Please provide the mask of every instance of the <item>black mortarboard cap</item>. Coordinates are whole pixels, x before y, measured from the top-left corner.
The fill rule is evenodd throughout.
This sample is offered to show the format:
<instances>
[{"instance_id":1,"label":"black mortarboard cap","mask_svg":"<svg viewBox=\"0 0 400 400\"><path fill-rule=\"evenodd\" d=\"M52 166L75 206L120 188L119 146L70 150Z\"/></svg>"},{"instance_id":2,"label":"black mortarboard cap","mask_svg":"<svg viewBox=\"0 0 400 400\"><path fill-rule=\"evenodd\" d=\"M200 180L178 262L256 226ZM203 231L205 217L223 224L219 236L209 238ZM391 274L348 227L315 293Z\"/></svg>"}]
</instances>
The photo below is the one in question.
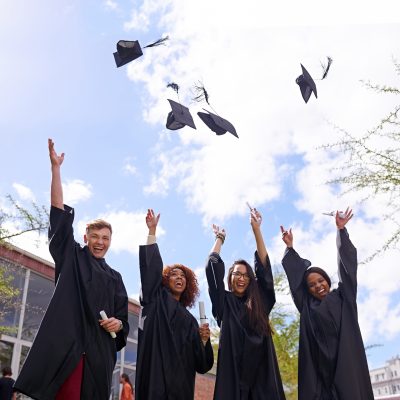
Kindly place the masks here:
<instances>
[{"instance_id":1,"label":"black mortarboard cap","mask_svg":"<svg viewBox=\"0 0 400 400\"><path fill-rule=\"evenodd\" d=\"M301 63L302 72L302 76L301 74L298 78L297 76L296 82L300 87L301 93L304 100L307 103L310 98L312 91L317 99L317 90L316 85L314 81L311 76Z\"/></svg>"},{"instance_id":2,"label":"black mortarboard cap","mask_svg":"<svg viewBox=\"0 0 400 400\"><path fill-rule=\"evenodd\" d=\"M120 40L117 44L117 52L113 53L117 67L120 67L142 56L143 52L139 43L137 40L135 41Z\"/></svg>"},{"instance_id":3,"label":"black mortarboard cap","mask_svg":"<svg viewBox=\"0 0 400 400\"><path fill-rule=\"evenodd\" d=\"M230 122L223 118L206 110L204 110L208 113L200 112L197 113L203 122L213 131L218 135L224 135L227 131L229 132L238 138L238 136L234 127Z\"/></svg>"},{"instance_id":4,"label":"black mortarboard cap","mask_svg":"<svg viewBox=\"0 0 400 400\"><path fill-rule=\"evenodd\" d=\"M142 48L137 40L133 41L124 40L120 40L117 44L117 52L113 53L117 67L120 67L142 56L143 54ZM165 38L158 39L158 40L148 45L144 46L144 48L156 47L164 44L169 39L167 35Z\"/></svg>"},{"instance_id":5,"label":"black mortarboard cap","mask_svg":"<svg viewBox=\"0 0 400 400\"><path fill-rule=\"evenodd\" d=\"M177 130L182 128L186 125L196 129L193 118L188 108L168 98L172 111L170 111L167 118L166 127L171 130Z\"/></svg>"}]
</instances>

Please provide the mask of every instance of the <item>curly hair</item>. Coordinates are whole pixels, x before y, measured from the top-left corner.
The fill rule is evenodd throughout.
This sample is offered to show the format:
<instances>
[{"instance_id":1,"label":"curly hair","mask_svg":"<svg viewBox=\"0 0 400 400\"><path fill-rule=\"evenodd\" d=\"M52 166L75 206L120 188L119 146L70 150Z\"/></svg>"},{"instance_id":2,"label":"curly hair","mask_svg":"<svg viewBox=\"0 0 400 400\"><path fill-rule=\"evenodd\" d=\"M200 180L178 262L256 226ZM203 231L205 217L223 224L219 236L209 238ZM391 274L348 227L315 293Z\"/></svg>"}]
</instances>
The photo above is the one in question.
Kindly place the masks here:
<instances>
[{"instance_id":1,"label":"curly hair","mask_svg":"<svg viewBox=\"0 0 400 400\"><path fill-rule=\"evenodd\" d=\"M199 294L199 290L197 278L194 272L189 268L181 264L175 264L168 266L164 267L162 274L162 285L169 289L169 275L173 269L179 269L185 274L186 280L186 287L180 298L179 302L186 308L192 308Z\"/></svg>"},{"instance_id":2,"label":"curly hair","mask_svg":"<svg viewBox=\"0 0 400 400\"><path fill-rule=\"evenodd\" d=\"M252 268L248 262L242 259L240 259L235 261L229 269L227 279L228 287L231 292L232 286L231 280L234 267L239 264L245 266L250 279L249 284L246 290L246 294L247 298L245 302L245 306L247 311L247 317L250 327L260 336L272 334L272 331L269 320L269 316L265 312L257 283L256 277Z\"/></svg>"}]
</instances>

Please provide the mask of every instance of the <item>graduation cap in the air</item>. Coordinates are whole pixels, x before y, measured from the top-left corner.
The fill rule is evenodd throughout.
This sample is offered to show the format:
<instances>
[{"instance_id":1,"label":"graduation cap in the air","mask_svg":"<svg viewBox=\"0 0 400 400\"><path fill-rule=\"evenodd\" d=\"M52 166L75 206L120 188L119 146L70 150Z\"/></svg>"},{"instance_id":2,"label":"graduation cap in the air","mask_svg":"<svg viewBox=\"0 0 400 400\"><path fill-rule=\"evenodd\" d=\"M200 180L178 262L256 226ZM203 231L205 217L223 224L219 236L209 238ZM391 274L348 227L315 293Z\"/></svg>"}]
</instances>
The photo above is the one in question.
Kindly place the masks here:
<instances>
[{"instance_id":1,"label":"graduation cap in the air","mask_svg":"<svg viewBox=\"0 0 400 400\"><path fill-rule=\"evenodd\" d=\"M185 106L168 98L172 111L170 111L167 117L166 128L173 130L177 130L182 128L186 125L196 129L192 115L190 113L189 109ZM178 95L179 87L176 83L170 83L166 86L173 89Z\"/></svg>"},{"instance_id":2,"label":"graduation cap in the air","mask_svg":"<svg viewBox=\"0 0 400 400\"><path fill-rule=\"evenodd\" d=\"M306 104L313 92L317 99L317 90L315 82L305 67L301 63L302 74L296 78L296 83L299 85L301 93ZM323 75L321 80L325 79L328 73L330 66L332 62L332 58L327 57L328 60L327 65L322 65L323 69Z\"/></svg>"},{"instance_id":3,"label":"graduation cap in the air","mask_svg":"<svg viewBox=\"0 0 400 400\"><path fill-rule=\"evenodd\" d=\"M197 113L203 122L213 131L218 135L222 135L229 132L238 138L238 136L234 127L230 122L223 118L204 109L207 113L201 112Z\"/></svg>"},{"instance_id":4,"label":"graduation cap in the air","mask_svg":"<svg viewBox=\"0 0 400 400\"><path fill-rule=\"evenodd\" d=\"M117 52L113 53L114 57L117 67L120 67L142 56L144 54L138 40L132 41L124 40L120 40L117 44ZM168 40L168 36L159 40L146 46L144 48L154 47L165 44L165 41Z\"/></svg>"},{"instance_id":5,"label":"graduation cap in the air","mask_svg":"<svg viewBox=\"0 0 400 400\"><path fill-rule=\"evenodd\" d=\"M222 135L228 132L235 136L239 138L233 125L227 120L205 109L202 109L207 112L199 112L197 113L201 120L214 132L218 135ZM204 100L205 100L210 107L212 108L209 102L209 97L208 93L202 84L198 84L200 85L195 85L195 91L197 92L197 96L193 99L198 102Z\"/></svg>"}]
</instances>

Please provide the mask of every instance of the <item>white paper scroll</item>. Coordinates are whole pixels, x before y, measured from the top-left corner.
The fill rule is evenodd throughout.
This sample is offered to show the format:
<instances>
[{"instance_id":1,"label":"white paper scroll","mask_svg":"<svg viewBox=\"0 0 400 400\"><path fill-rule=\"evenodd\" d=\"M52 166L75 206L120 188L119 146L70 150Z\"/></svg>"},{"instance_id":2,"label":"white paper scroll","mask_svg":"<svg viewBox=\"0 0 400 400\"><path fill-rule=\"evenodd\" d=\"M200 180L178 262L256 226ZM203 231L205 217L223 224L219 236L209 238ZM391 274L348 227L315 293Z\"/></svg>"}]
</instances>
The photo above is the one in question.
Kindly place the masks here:
<instances>
[{"instance_id":1,"label":"white paper scroll","mask_svg":"<svg viewBox=\"0 0 400 400\"><path fill-rule=\"evenodd\" d=\"M102 320L106 320L108 319L107 315L103 309L101 312L100 310L100 315L102 319ZM111 336L111 337L115 339L116 337L116 333L114 332L109 332Z\"/></svg>"},{"instance_id":2,"label":"white paper scroll","mask_svg":"<svg viewBox=\"0 0 400 400\"><path fill-rule=\"evenodd\" d=\"M203 301L199 301L199 310L200 320L200 324L203 324L208 323L207 318L205 314L205 310L204 303Z\"/></svg>"}]
</instances>

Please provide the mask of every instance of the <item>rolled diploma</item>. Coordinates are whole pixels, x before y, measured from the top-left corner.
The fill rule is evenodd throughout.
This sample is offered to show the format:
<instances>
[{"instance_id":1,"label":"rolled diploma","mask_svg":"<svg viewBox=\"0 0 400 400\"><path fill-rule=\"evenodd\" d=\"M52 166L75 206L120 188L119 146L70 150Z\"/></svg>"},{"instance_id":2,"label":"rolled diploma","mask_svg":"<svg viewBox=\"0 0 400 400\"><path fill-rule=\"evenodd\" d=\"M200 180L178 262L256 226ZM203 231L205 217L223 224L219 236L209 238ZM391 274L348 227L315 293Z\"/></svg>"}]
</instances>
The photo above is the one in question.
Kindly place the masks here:
<instances>
[{"instance_id":1,"label":"rolled diploma","mask_svg":"<svg viewBox=\"0 0 400 400\"><path fill-rule=\"evenodd\" d=\"M102 319L102 320L106 320L108 319L107 315L103 309L101 312L100 310L100 315ZM116 337L116 333L114 332L109 332L111 336L111 337L115 339Z\"/></svg>"},{"instance_id":2,"label":"rolled diploma","mask_svg":"<svg viewBox=\"0 0 400 400\"><path fill-rule=\"evenodd\" d=\"M207 318L205 314L204 302L203 301L199 301L199 307L200 323L202 324L207 322Z\"/></svg>"}]
</instances>

